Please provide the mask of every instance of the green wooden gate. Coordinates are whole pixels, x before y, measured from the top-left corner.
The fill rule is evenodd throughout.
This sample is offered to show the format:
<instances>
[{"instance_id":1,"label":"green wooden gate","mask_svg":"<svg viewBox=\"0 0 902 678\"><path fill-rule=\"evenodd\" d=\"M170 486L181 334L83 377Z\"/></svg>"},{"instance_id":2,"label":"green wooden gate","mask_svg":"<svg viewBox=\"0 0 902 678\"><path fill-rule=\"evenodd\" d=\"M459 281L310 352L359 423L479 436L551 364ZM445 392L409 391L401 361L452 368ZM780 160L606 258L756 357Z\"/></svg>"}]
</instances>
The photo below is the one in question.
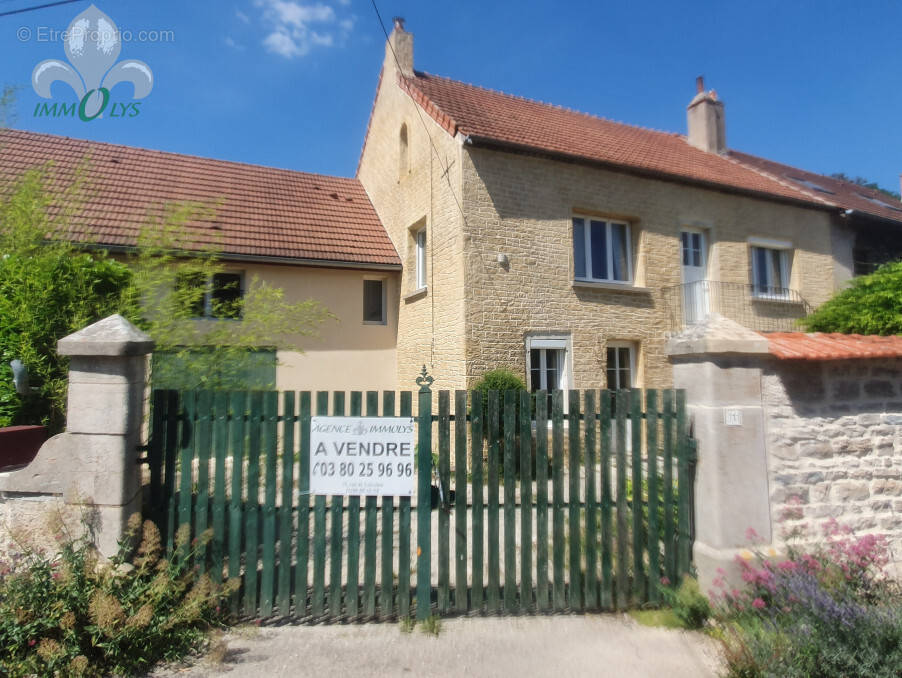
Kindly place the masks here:
<instances>
[{"instance_id":1,"label":"green wooden gate","mask_svg":"<svg viewBox=\"0 0 902 678\"><path fill-rule=\"evenodd\" d=\"M694 442L688 434L684 392L670 390L507 392L430 391L427 376L418 392L265 392L153 391L149 509L172 549L176 527L188 523L193 537L211 529L212 539L199 556L197 569L216 579L240 577L242 590L232 599L233 611L247 618L290 618L306 620L366 620L454 613L520 613L619 609L659 601L659 580L675 581L690 569L692 485ZM412 416L414 394L417 398L417 494L415 498L309 496L310 424L312 415Z\"/></svg>"}]
</instances>

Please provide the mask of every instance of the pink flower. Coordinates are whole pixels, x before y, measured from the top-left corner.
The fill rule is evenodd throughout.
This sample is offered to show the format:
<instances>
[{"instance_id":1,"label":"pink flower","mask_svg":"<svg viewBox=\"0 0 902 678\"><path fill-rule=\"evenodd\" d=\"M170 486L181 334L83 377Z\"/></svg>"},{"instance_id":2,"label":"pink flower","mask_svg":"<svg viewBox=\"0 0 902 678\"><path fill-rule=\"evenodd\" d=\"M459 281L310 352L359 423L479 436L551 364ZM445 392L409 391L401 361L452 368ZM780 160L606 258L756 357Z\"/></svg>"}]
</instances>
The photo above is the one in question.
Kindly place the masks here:
<instances>
[{"instance_id":1,"label":"pink flower","mask_svg":"<svg viewBox=\"0 0 902 678\"><path fill-rule=\"evenodd\" d=\"M29 647L33 647L36 643L36 640L32 639L28 641L28 643Z\"/></svg>"},{"instance_id":2,"label":"pink flower","mask_svg":"<svg viewBox=\"0 0 902 678\"><path fill-rule=\"evenodd\" d=\"M663 576L662 578L661 576L661 584L664 586L670 586L671 582L669 578L667 576Z\"/></svg>"},{"instance_id":3,"label":"pink flower","mask_svg":"<svg viewBox=\"0 0 902 678\"><path fill-rule=\"evenodd\" d=\"M757 609L762 609L767 606L766 605L765 601L759 597L753 600L752 605L754 607Z\"/></svg>"}]
</instances>

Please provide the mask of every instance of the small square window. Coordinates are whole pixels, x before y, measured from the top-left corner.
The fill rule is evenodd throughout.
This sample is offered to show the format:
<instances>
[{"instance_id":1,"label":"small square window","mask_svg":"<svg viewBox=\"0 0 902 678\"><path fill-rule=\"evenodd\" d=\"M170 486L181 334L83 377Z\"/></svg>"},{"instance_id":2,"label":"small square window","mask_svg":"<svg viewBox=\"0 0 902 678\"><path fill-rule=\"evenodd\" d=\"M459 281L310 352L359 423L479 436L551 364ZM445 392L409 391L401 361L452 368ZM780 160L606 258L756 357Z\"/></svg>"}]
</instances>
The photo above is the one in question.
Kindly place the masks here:
<instances>
[{"instance_id":1,"label":"small square window","mask_svg":"<svg viewBox=\"0 0 902 678\"><path fill-rule=\"evenodd\" d=\"M385 324L386 320L386 306L385 281L380 279L367 279L363 281L363 321L366 323L381 324Z\"/></svg>"},{"instance_id":2,"label":"small square window","mask_svg":"<svg viewBox=\"0 0 902 678\"><path fill-rule=\"evenodd\" d=\"M189 305L192 316L199 318L240 319L242 311L242 302L244 294L242 273L217 273L208 279L202 272L180 274L176 283L180 293Z\"/></svg>"},{"instance_id":3,"label":"small square window","mask_svg":"<svg viewBox=\"0 0 902 678\"><path fill-rule=\"evenodd\" d=\"M243 294L242 283L243 276L238 273L220 273L213 276L211 285L208 317L220 318L237 319L241 317L241 302Z\"/></svg>"}]
</instances>

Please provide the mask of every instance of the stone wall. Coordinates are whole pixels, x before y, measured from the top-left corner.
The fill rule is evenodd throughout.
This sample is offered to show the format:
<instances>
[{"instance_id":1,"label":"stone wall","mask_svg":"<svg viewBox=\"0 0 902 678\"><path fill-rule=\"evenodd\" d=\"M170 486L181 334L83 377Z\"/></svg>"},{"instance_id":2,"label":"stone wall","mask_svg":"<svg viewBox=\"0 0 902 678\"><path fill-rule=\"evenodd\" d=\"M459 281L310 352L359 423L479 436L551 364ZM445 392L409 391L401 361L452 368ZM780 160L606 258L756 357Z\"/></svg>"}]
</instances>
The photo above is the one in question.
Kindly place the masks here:
<instances>
[{"instance_id":1,"label":"stone wall","mask_svg":"<svg viewBox=\"0 0 902 678\"><path fill-rule=\"evenodd\" d=\"M461 191L461 143L446 132L399 87L399 72L391 55L387 51L357 173L404 265L400 280L397 343L397 386L401 389L416 389L415 379L424 363L437 380L435 388L464 388L464 274L463 257L464 239L459 206ZM427 231L427 287L423 290L417 290L415 267L415 231L424 226ZM402 173L400 133L402 126L406 126L408 160Z\"/></svg>"},{"instance_id":2,"label":"stone wall","mask_svg":"<svg viewBox=\"0 0 902 678\"><path fill-rule=\"evenodd\" d=\"M773 361L762 373L762 394L765 410L767 458L771 510L773 523L787 529L804 523L818 524L832 517L861 533L876 532L892 535L896 556L902 560L902 359L860 360L821 362ZM775 538L780 541L782 530L775 530Z\"/></svg>"},{"instance_id":3,"label":"stone wall","mask_svg":"<svg viewBox=\"0 0 902 678\"><path fill-rule=\"evenodd\" d=\"M849 359L817 360L803 358L820 355L810 347L821 347L826 340L818 335L781 335L778 340L751 331L723 317L714 317L669 340L667 348L673 366L675 387L686 390L687 407L698 451L695 492L695 538L693 556L703 590L708 590L722 567L738 584L737 556L751 557L751 548L775 555L785 551L788 535L795 531L804 541L818 540L820 531L831 518L861 534L885 534L893 549L895 573L902 577L902 349L892 358L870 359L868 339L845 338ZM775 341L787 342L794 350L782 354Z\"/></svg>"},{"instance_id":4,"label":"stone wall","mask_svg":"<svg viewBox=\"0 0 902 678\"><path fill-rule=\"evenodd\" d=\"M790 285L815 307L831 296L834 286L830 239L830 218L827 213L729 193L532 156L464 146L464 208L466 213L467 313L467 377L471 380L492 367L506 366L525 374L525 336L537 333L563 333L571 337L573 388L604 388L607 341L632 341L638 348L639 386L670 387L673 377L664 347L671 320L662 289L681 284L680 231L686 227L704 230L708 240L708 276L711 280L747 285L751 282L749 237L790 241L794 247ZM575 213L620 219L630 222L634 269L634 285L573 284L572 218ZM771 316L787 305L776 301L754 301L745 312L749 315ZM503 267L496 262L498 253L508 254L509 264Z\"/></svg>"},{"instance_id":5,"label":"stone wall","mask_svg":"<svg viewBox=\"0 0 902 678\"><path fill-rule=\"evenodd\" d=\"M667 388L673 381L665 350L665 332L674 329L672 314L661 290L681 283L680 232L686 228L703 230L707 237L708 279L745 286L751 282L749 237L790 242L793 250L789 285L816 307L834 292L830 212L693 185L552 159L471 145L460 131L454 137L404 90L402 74L387 50L357 174L405 265L401 276L397 355L399 388L410 388L422 363L437 377L436 388L469 388L486 370L506 366L526 376L526 337L550 334L569 339L572 388L605 387L606 347L610 341L631 342L637 349L638 385ZM634 284L573 284L572 217L576 212L630 222ZM424 226L428 235L428 289L416 291L413 230ZM748 315L770 318L786 315L785 302L758 300L749 304ZM391 37L406 67L413 63L412 35L395 30ZM799 315L802 307L793 304L792 315Z\"/></svg>"}]
</instances>

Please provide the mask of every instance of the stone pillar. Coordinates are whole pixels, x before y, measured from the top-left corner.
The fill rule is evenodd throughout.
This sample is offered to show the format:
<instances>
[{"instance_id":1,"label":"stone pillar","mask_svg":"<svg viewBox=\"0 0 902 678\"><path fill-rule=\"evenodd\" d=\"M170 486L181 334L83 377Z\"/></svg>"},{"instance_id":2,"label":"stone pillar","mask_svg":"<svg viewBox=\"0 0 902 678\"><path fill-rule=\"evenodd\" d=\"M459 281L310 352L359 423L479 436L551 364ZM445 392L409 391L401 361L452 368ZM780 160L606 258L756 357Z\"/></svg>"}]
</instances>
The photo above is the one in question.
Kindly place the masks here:
<instances>
[{"instance_id":1,"label":"stone pillar","mask_svg":"<svg viewBox=\"0 0 902 678\"><path fill-rule=\"evenodd\" d=\"M140 471L137 461L142 427L147 355L152 351L153 341L121 316L113 315L60 340L57 347L60 354L70 357L66 432L53 437L44 444L31 464L17 471L0 475L0 490L8 500L16 496L39 495L60 497L67 505L90 509L95 523L97 546L104 556L114 555L129 516L141 510Z\"/></svg>"},{"instance_id":2,"label":"stone pillar","mask_svg":"<svg viewBox=\"0 0 902 678\"><path fill-rule=\"evenodd\" d=\"M735 558L751 544L748 533L752 528L766 544L772 540L761 382L763 360L768 354L768 342L764 337L720 316L712 315L702 324L696 325L669 340L667 349L674 368L674 387L686 390L688 411L698 445L698 458L695 493L695 538L693 555L702 591L709 591L720 567L735 576Z\"/></svg>"}]
</instances>

